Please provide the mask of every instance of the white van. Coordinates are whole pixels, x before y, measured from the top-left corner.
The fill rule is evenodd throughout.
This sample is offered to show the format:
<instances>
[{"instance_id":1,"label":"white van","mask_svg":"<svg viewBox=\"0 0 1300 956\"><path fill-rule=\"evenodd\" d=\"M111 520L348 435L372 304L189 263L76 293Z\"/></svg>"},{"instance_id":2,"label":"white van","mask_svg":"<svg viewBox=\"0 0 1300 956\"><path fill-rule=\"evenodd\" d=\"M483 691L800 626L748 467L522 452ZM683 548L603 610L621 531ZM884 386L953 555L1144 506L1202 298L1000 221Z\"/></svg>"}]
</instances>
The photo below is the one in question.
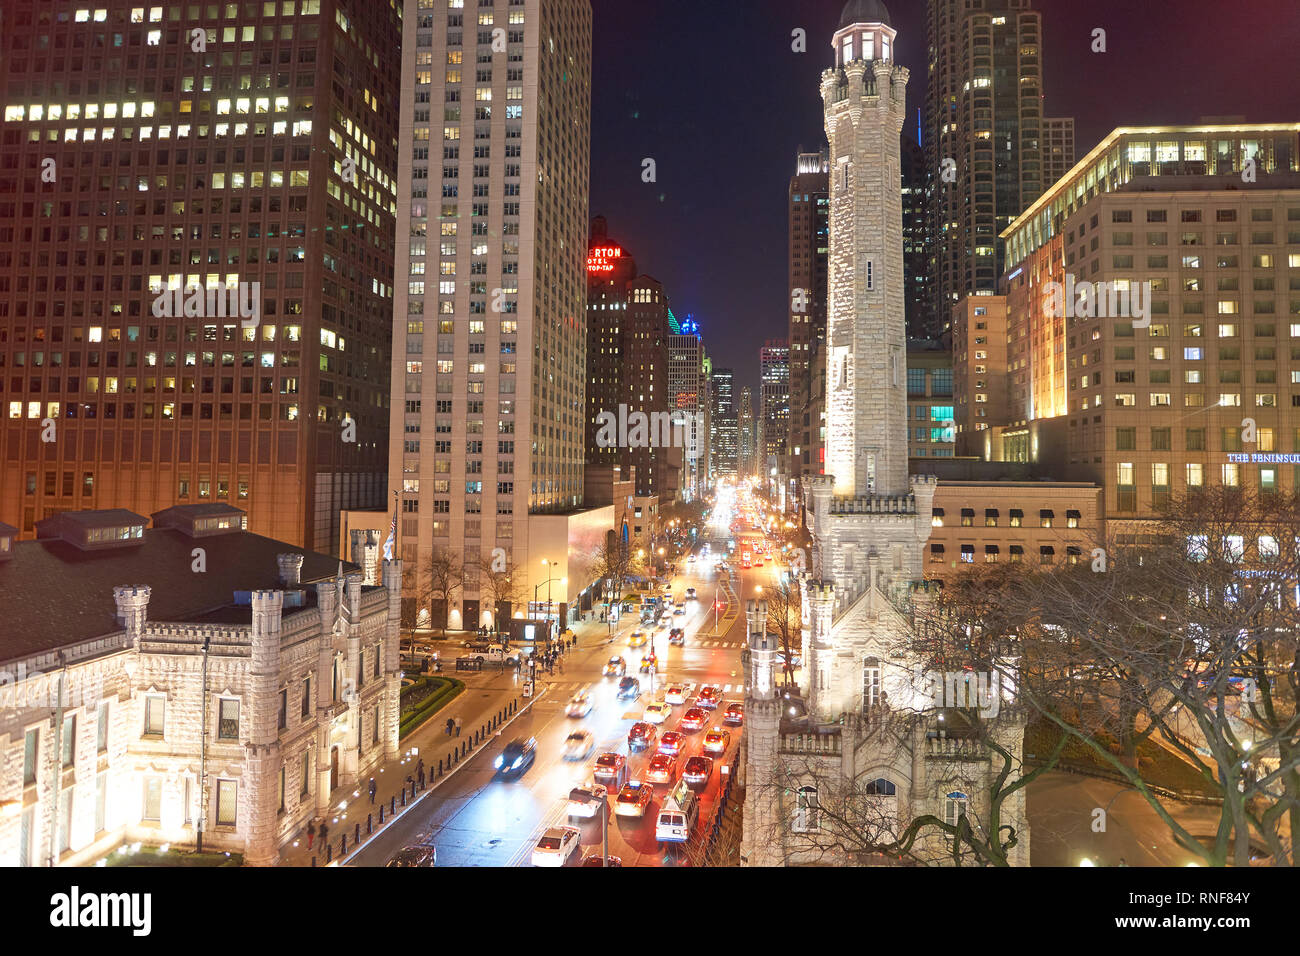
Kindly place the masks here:
<instances>
[{"instance_id":1,"label":"white van","mask_svg":"<svg viewBox=\"0 0 1300 956\"><path fill-rule=\"evenodd\" d=\"M680 779L666 797L656 820L655 837L659 843L683 843L688 841L698 821L699 811L698 796Z\"/></svg>"}]
</instances>

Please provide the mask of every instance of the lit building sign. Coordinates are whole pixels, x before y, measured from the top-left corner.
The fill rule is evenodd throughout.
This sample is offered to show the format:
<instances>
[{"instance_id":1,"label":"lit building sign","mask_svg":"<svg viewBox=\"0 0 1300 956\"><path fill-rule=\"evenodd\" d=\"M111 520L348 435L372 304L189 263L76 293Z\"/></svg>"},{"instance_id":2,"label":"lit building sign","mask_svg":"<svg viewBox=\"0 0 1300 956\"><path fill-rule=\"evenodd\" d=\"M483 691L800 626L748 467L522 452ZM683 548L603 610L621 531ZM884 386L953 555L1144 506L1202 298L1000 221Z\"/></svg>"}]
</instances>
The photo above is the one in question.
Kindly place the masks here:
<instances>
[{"instance_id":1,"label":"lit building sign","mask_svg":"<svg viewBox=\"0 0 1300 956\"><path fill-rule=\"evenodd\" d=\"M590 248L587 266L589 273L597 274L613 272L615 266L613 260L621 259L623 254L621 247L615 246L598 246Z\"/></svg>"},{"instance_id":2,"label":"lit building sign","mask_svg":"<svg viewBox=\"0 0 1300 956\"><path fill-rule=\"evenodd\" d=\"M1228 462L1239 463L1272 464L1300 464L1300 454L1288 454L1278 453L1274 454L1264 453L1253 453L1249 454L1227 454Z\"/></svg>"}]
</instances>

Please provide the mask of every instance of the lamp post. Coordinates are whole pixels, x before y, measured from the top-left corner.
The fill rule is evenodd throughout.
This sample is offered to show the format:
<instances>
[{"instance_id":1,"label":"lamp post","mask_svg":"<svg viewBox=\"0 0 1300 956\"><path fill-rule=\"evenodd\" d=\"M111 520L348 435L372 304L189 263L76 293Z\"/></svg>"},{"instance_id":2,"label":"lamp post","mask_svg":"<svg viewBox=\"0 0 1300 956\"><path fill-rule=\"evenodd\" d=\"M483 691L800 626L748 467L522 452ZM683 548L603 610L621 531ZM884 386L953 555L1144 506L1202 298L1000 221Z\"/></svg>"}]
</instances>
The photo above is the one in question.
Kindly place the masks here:
<instances>
[{"instance_id":1,"label":"lamp post","mask_svg":"<svg viewBox=\"0 0 1300 956\"><path fill-rule=\"evenodd\" d=\"M543 585L547 586L548 592L546 619L548 623L548 651L551 638L549 625L551 619L552 607L551 582L559 580L562 585L567 585L567 577L557 578L551 577L535 586L535 591L534 604L539 603L537 599L538 593ZM555 563L546 559L542 559L542 565L549 567L555 567Z\"/></svg>"}]
</instances>

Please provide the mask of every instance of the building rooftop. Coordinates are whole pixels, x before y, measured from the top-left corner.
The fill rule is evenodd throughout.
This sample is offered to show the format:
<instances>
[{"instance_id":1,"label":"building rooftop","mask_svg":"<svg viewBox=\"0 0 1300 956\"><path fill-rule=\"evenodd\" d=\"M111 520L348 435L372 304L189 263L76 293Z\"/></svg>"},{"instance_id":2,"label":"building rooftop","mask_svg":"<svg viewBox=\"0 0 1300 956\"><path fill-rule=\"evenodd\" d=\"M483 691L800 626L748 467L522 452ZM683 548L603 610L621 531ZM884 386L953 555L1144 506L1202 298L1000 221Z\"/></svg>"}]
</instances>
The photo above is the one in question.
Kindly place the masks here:
<instances>
[{"instance_id":1,"label":"building rooftop","mask_svg":"<svg viewBox=\"0 0 1300 956\"><path fill-rule=\"evenodd\" d=\"M86 552L60 539L21 541L14 546L13 559L0 563L0 590L7 598L0 627L0 662L93 639L120 631L113 589L118 586L149 586L151 590L148 620L183 623L247 620L248 608L226 614L222 609L232 607L236 590L282 590L277 554L304 553L301 581L305 585L335 579L340 564L336 557L300 549L273 539L242 531L203 539L201 543L178 530L146 530L138 545L130 548ZM194 547L204 548L206 572L192 571ZM344 573L360 570L355 564L343 562Z\"/></svg>"},{"instance_id":2,"label":"building rooftop","mask_svg":"<svg viewBox=\"0 0 1300 956\"><path fill-rule=\"evenodd\" d=\"M859 23L880 23L891 26L888 10L880 0L849 0L843 10L840 23L840 29Z\"/></svg>"}]
</instances>

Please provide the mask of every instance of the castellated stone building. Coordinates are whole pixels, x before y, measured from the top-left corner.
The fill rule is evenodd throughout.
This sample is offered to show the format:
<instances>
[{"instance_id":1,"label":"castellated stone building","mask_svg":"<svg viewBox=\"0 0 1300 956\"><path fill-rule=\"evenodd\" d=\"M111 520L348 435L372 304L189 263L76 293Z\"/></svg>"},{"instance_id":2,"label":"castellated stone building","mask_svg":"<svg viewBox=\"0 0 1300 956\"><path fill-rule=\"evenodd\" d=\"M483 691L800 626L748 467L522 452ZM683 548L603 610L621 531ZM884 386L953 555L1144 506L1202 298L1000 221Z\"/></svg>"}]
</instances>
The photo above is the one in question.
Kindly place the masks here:
<instances>
[{"instance_id":1,"label":"castellated stone building","mask_svg":"<svg viewBox=\"0 0 1300 956\"><path fill-rule=\"evenodd\" d=\"M69 512L38 522L38 539L0 548L0 592L16 596L0 622L0 866L78 865L92 861L123 842L239 852L250 865L274 865L281 847L314 818L326 816L335 788L356 786L398 751L400 562L384 562L382 586L365 586L359 569L318 553L288 553L285 544L244 531L245 513L226 505L176 506L147 518L125 511Z\"/></svg>"},{"instance_id":2,"label":"castellated stone building","mask_svg":"<svg viewBox=\"0 0 1300 956\"><path fill-rule=\"evenodd\" d=\"M825 474L806 481L805 500L813 545L809 572L799 575L805 687L775 687L773 670L778 641L768 631L766 604L750 602L746 674L746 745L743 861L752 866L885 862L850 848L891 843L919 816L932 815L955 826L962 817L976 829L989 823L987 802L993 746L1020 760L1024 724L1014 707L1014 681L955 687L930 671L924 622L930 603L921 556L931 532L935 477L909 476L900 144L908 71L893 62L896 32L879 0L849 0L833 40L835 67L823 73L821 86L830 164L830 229L827 382L827 461ZM1012 864L1027 864L1029 847L1022 791L1002 802L997 827L1014 826L1018 841L1007 856ZM940 828L926 827L912 850L913 860L951 863L951 841Z\"/></svg>"}]
</instances>

